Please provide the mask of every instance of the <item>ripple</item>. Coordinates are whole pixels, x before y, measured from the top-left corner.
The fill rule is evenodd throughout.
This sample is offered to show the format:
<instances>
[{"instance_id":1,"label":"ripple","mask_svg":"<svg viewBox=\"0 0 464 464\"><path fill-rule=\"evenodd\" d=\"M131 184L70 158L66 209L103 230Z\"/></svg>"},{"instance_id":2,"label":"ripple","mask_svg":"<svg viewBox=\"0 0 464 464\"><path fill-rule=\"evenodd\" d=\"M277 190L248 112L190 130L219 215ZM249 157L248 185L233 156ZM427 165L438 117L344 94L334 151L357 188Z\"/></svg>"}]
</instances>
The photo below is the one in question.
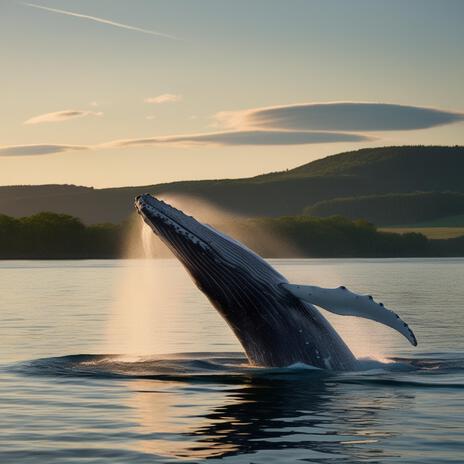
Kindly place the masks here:
<instances>
[{"instance_id":1,"label":"ripple","mask_svg":"<svg viewBox=\"0 0 464 464\"><path fill-rule=\"evenodd\" d=\"M17 373L29 376L49 376L90 377L110 379L146 379L191 382L220 382L224 384L242 382L247 378L262 378L305 381L317 378L330 379L339 383L366 384L384 386L419 387L464 388L461 374L464 374L464 358L451 354L447 357L413 358L392 358L385 362L368 359L359 359L359 371L349 372L336 372L320 369L300 363L284 368L269 368L250 365L246 357L240 352L196 352L194 353L181 353L152 356L132 356L113 354L82 354L43 358L17 363L8 368ZM450 374L457 374L456 381L449 382ZM445 382L439 377L446 376Z\"/></svg>"}]
</instances>

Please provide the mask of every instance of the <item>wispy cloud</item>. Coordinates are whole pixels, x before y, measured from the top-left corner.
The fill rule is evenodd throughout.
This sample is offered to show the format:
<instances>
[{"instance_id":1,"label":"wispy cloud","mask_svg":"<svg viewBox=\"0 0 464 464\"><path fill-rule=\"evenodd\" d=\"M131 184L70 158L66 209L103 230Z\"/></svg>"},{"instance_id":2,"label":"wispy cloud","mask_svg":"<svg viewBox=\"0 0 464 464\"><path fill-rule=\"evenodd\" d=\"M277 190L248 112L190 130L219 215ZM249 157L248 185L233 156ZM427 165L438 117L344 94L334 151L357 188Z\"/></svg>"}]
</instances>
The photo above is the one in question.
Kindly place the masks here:
<instances>
[{"instance_id":1,"label":"wispy cloud","mask_svg":"<svg viewBox=\"0 0 464 464\"><path fill-rule=\"evenodd\" d=\"M241 131L229 131L191 134L120 140L115 141L100 145L99 148L125 148L141 146L145 146L164 145L168 144L182 146L209 145L224 146L255 145L293 145L342 142L358 142L371 140L371 138L358 134L354 134L331 132L297 131L255 130L245 130Z\"/></svg>"},{"instance_id":2,"label":"wispy cloud","mask_svg":"<svg viewBox=\"0 0 464 464\"><path fill-rule=\"evenodd\" d=\"M47 113L33 117L24 121L24 124L37 124L53 122L59 122L66 121L72 119L84 117L89 116L101 116L104 114L101 112L97 112L82 110L64 110L62 111Z\"/></svg>"},{"instance_id":3,"label":"wispy cloud","mask_svg":"<svg viewBox=\"0 0 464 464\"><path fill-rule=\"evenodd\" d=\"M383 103L361 102L331 102L327 103L308 103L252 109L241 111L221 112L216 115L216 120L226 128L247 128L301 130L352 131L394 131L425 129L460 121L464 121L464 114L431 108Z\"/></svg>"},{"instance_id":4,"label":"wispy cloud","mask_svg":"<svg viewBox=\"0 0 464 464\"><path fill-rule=\"evenodd\" d=\"M155 97L149 97L144 100L146 103L155 104L161 104L171 102L177 102L181 100L182 100L182 95L165 93L167 94L162 94Z\"/></svg>"},{"instance_id":5,"label":"wispy cloud","mask_svg":"<svg viewBox=\"0 0 464 464\"><path fill-rule=\"evenodd\" d=\"M87 150L88 146L72 145L48 144L32 144L30 145L20 145L0 146L0 156L5 157L31 156L52 154L76 150Z\"/></svg>"},{"instance_id":6,"label":"wispy cloud","mask_svg":"<svg viewBox=\"0 0 464 464\"><path fill-rule=\"evenodd\" d=\"M89 20L108 25L120 28L143 33L161 37L170 39L175 40L180 40L180 39L172 35L152 30L142 28L121 23L102 18L60 9L52 8L41 5L30 3L23 3L24 5L35 8L51 12L60 14L79 18Z\"/></svg>"},{"instance_id":7,"label":"wispy cloud","mask_svg":"<svg viewBox=\"0 0 464 464\"><path fill-rule=\"evenodd\" d=\"M249 131L230 131L154 137L119 140L112 141L105 143L94 145L37 144L0 146L0 157L18 157L56 154L71 151L77 151L111 149L120 149L164 145L169 145L181 147L206 146L277 145L295 145L325 143L368 141L372 139L363 135L329 132L287 131L269 131L251 130Z\"/></svg>"}]
</instances>

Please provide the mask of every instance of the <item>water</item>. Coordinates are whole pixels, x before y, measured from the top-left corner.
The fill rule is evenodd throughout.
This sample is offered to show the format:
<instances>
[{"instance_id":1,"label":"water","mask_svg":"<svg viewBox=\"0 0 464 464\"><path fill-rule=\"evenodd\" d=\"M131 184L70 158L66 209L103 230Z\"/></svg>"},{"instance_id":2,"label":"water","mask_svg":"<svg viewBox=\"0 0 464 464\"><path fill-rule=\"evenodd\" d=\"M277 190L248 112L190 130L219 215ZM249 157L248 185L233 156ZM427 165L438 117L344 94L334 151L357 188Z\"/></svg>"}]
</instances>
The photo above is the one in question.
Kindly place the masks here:
<instances>
[{"instance_id":1,"label":"water","mask_svg":"<svg viewBox=\"0 0 464 464\"><path fill-rule=\"evenodd\" d=\"M342 284L356 291L369 293L400 313L418 335L419 347L414 349L399 334L370 322L333 316L331 320L358 356L372 358L364 361L361 372L335 373L299 366L283 369L262 369L249 367L230 331L175 260L77 261L0 261L0 463L167 463L171 462L288 463L464 463L464 343L463 339L464 259L395 259L391 260L276 260L272 263L292 281L335 287Z\"/></svg>"}]
</instances>

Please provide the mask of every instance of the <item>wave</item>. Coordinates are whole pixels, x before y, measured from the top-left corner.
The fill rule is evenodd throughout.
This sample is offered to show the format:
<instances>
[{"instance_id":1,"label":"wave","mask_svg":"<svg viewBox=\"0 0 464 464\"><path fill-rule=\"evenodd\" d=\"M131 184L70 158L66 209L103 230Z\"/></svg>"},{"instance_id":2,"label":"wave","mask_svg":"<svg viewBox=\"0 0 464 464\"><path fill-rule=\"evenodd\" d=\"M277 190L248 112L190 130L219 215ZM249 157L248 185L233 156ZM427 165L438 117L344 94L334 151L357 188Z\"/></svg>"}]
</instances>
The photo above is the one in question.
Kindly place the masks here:
<instances>
[{"instance_id":1,"label":"wave","mask_svg":"<svg viewBox=\"0 0 464 464\"><path fill-rule=\"evenodd\" d=\"M149 356L130 356L114 354L83 354L44 358L17 363L9 368L22 375L82 377L125 379L150 379L164 381L241 383L246 379L275 379L310 382L316 379L322 380L327 379L340 383L413 388L464 388L464 357L457 354L435 354L422 358L391 358L385 362L369 359L359 359L359 370L354 372L335 372L320 369L300 363L284 368L268 368L249 365L247 358L242 353L230 352L218 353L196 352Z\"/></svg>"}]
</instances>

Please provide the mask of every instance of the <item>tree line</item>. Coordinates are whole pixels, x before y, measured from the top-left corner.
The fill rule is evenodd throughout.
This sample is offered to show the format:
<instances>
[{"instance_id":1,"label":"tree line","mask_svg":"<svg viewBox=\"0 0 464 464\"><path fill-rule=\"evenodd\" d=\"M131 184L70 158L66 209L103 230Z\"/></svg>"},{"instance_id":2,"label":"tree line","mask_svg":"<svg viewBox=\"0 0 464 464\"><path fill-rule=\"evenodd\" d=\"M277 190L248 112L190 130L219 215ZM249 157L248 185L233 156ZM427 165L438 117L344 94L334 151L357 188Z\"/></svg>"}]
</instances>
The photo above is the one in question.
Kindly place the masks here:
<instances>
[{"instance_id":1,"label":"tree line","mask_svg":"<svg viewBox=\"0 0 464 464\"><path fill-rule=\"evenodd\" d=\"M47 212L43 212L28 217L16 218L0 214L0 259L54 259L77 258L112 258L117 257L124 230L123 225L103 224L86 226L78 219L70 215Z\"/></svg>"},{"instance_id":2,"label":"tree line","mask_svg":"<svg viewBox=\"0 0 464 464\"><path fill-rule=\"evenodd\" d=\"M419 233L411 233L399 234L379 231L375 226L363 220L351 220L337 216L325 218L306 216L288 216L290 217L269 218L236 219L216 224L215 227L231 235L265 257L416 257L439 256L464 256L464 236L454 239L432 240ZM27 217L15 218L0 214L0 259L89 259L118 258L122 257L122 248L129 235L131 227L128 221L118 225L110 224L84 225L79 219L69 215L44 212ZM141 239L141 234L130 234L136 249Z\"/></svg>"}]
</instances>

